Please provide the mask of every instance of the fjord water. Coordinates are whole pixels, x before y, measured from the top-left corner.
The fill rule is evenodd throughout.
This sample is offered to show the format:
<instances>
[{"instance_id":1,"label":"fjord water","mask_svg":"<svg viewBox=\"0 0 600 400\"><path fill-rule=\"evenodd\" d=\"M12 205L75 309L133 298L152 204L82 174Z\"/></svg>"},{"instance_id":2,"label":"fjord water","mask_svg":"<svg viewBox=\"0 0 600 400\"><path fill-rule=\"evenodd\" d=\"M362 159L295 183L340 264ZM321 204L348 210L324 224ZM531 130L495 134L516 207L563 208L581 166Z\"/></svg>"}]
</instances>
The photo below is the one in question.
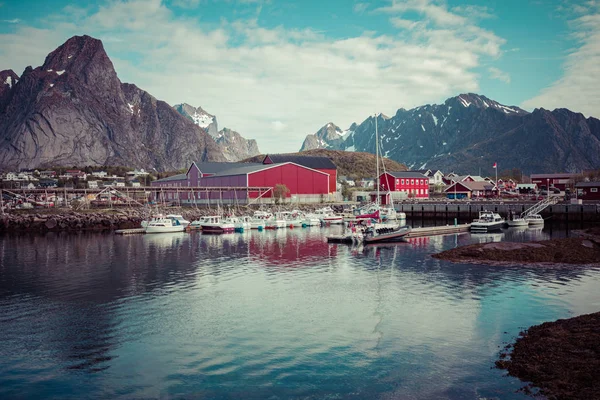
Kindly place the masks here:
<instances>
[{"instance_id":1,"label":"fjord water","mask_svg":"<svg viewBox=\"0 0 600 400\"><path fill-rule=\"evenodd\" d=\"M502 346L514 339L521 329L532 325L600 310L600 271L594 269L503 267L455 264L430 258L430 254L468 243L499 240L537 240L564 235L565 231L547 229L543 231L526 229L486 235L460 235L415 239L410 242L376 247L354 247L326 244L325 235L336 230L316 228L212 236L192 233L131 236L104 234L18 235L0 237L0 398L41 398L64 399L97 398L245 398L353 398L519 399L527 397L517 391L523 383L492 367Z\"/></svg>"}]
</instances>

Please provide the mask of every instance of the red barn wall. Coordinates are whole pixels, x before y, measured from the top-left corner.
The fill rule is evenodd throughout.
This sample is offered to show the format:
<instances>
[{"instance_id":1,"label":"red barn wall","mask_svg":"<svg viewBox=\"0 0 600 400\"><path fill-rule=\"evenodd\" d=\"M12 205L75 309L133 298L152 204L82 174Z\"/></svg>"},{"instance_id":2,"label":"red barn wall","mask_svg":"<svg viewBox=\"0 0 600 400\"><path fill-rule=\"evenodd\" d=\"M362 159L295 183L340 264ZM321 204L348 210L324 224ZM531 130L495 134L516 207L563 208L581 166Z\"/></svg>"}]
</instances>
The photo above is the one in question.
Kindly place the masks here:
<instances>
[{"instance_id":1,"label":"red barn wall","mask_svg":"<svg viewBox=\"0 0 600 400\"><path fill-rule=\"evenodd\" d=\"M252 187L263 186L274 187L278 184L285 184L290 191L287 196L298 194L317 195L321 194L325 195L329 193L330 177L322 173L293 164L287 164L248 174L248 186ZM256 193L251 193L251 197L256 197ZM265 197L272 197L270 193Z\"/></svg>"}]
</instances>

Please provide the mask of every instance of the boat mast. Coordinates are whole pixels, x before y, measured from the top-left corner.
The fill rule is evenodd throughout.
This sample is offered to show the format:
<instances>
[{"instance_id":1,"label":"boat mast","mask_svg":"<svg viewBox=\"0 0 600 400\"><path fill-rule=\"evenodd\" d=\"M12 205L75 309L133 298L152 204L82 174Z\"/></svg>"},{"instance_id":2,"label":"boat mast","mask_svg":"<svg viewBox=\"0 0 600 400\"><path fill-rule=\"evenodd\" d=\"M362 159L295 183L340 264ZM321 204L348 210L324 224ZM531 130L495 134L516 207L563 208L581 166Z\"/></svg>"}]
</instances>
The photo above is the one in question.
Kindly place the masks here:
<instances>
[{"instance_id":1,"label":"boat mast","mask_svg":"<svg viewBox=\"0 0 600 400\"><path fill-rule=\"evenodd\" d=\"M378 207L380 203L380 199L379 197L380 195L379 190L380 186L379 175L379 150L378 131L377 118L377 114L375 114L375 130L376 152L376 176L375 183L377 188L376 192L377 196L376 200L376 204Z\"/></svg>"}]
</instances>

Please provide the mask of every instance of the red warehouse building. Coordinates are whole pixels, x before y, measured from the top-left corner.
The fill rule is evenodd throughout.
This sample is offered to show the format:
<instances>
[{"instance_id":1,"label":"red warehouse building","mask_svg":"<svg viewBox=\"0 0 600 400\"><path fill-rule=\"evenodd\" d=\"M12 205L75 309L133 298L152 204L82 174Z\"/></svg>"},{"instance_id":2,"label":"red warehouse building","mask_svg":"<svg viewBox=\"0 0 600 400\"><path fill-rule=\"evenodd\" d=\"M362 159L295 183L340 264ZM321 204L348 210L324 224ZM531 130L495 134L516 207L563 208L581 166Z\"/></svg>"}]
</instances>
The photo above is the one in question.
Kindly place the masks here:
<instances>
[{"instance_id":1,"label":"red warehouse building","mask_svg":"<svg viewBox=\"0 0 600 400\"><path fill-rule=\"evenodd\" d=\"M327 157L317 156L300 156L281 154L272 154L270 155L266 155L262 163L266 165L269 164L290 162L312 169L323 172L329 175L329 193L332 194L337 191L337 168L333 161Z\"/></svg>"},{"instance_id":2,"label":"red warehouse building","mask_svg":"<svg viewBox=\"0 0 600 400\"><path fill-rule=\"evenodd\" d=\"M330 175L324 172L291 162L275 163L226 163L211 162L207 163L193 163L186 173L152 182L152 186L160 187L166 200L180 200L193 203L213 203L217 201L230 204L235 202L246 203L259 197L268 199L273 197L273 190L277 184L284 184L289 190L287 197L294 196L298 201L307 202L319 202L329 194ZM263 188L258 191L254 188ZM219 190L207 190L211 188Z\"/></svg>"},{"instance_id":3,"label":"red warehouse building","mask_svg":"<svg viewBox=\"0 0 600 400\"><path fill-rule=\"evenodd\" d=\"M429 178L422 174L422 173L410 171L405 171L403 172L388 172L381 174L379 178L380 190L395 192L405 192L410 197L425 199L425 198L429 198Z\"/></svg>"}]
</instances>

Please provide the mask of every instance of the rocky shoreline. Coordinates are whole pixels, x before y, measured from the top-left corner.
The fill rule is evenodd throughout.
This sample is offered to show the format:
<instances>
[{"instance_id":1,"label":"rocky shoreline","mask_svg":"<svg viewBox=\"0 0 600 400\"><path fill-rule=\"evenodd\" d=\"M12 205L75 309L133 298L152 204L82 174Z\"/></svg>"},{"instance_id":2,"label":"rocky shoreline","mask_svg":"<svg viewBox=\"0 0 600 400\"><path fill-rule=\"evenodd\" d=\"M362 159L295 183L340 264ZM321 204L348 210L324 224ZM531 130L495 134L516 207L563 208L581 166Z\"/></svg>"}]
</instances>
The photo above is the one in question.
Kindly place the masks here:
<instances>
[{"instance_id":1,"label":"rocky shoreline","mask_svg":"<svg viewBox=\"0 0 600 400\"><path fill-rule=\"evenodd\" d=\"M66 231L111 231L121 229L139 228L142 221L148 218L150 214L148 209L133 208L129 209L113 209L76 211L72 210L50 209L22 210L6 212L0 216L0 233L21 232L36 232L40 233ZM172 207L159 211L163 214L179 214L189 221L194 221L203 216L216 214L216 210L212 208L178 207ZM316 207L300 206L294 205L294 208L311 210ZM244 213L252 213L254 209L248 209ZM282 211L291 206L281 206Z\"/></svg>"},{"instance_id":2,"label":"rocky shoreline","mask_svg":"<svg viewBox=\"0 0 600 400\"><path fill-rule=\"evenodd\" d=\"M513 265L543 266L545 267L552 266L571 265L600 266L600 228L596 227L581 232L575 237L534 242L517 243L513 242L498 242L468 245L445 251L434 255L431 257L456 262L512 266Z\"/></svg>"},{"instance_id":3,"label":"rocky shoreline","mask_svg":"<svg viewBox=\"0 0 600 400\"><path fill-rule=\"evenodd\" d=\"M522 389L526 394L533 394L532 388L537 387L540 393L550 399L565 400L588 399L600 399L600 312L567 319L548 322L532 327L521 333L514 345L508 345L500 355L500 359L495 363L498 368L507 370L508 374L531 383Z\"/></svg>"}]
</instances>

